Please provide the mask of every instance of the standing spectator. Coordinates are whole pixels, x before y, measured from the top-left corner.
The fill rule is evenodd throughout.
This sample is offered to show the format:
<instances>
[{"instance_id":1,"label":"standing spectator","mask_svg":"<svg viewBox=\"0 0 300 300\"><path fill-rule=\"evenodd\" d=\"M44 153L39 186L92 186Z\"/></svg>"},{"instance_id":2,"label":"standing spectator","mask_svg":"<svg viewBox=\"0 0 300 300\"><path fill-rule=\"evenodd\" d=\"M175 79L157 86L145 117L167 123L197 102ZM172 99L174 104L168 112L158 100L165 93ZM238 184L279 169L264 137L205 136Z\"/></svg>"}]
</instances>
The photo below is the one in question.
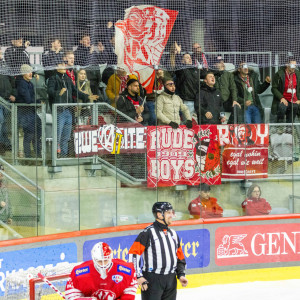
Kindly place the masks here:
<instances>
[{"instance_id":1,"label":"standing spectator","mask_svg":"<svg viewBox=\"0 0 300 300\"><path fill-rule=\"evenodd\" d=\"M300 96L300 74L298 70L296 70L296 60L293 58L289 58L286 66L279 69L279 70L274 76L272 83L272 93L274 94L271 113L277 116L277 122L281 123L285 122L285 116L286 118L286 122L290 123L294 122L296 116L299 112Z\"/></svg>"},{"instance_id":2,"label":"standing spectator","mask_svg":"<svg viewBox=\"0 0 300 300\"><path fill-rule=\"evenodd\" d=\"M148 108L150 115L149 121L148 124L150 126L154 126L157 124L156 123L155 102L157 98L158 94L159 96L163 90L164 86L163 84L164 72L162 69L160 69L156 71L156 74L152 93L146 95L147 99L147 103L146 104Z\"/></svg>"},{"instance_id":3,"label":"standing spectator","mask_svg":"<svg viewBox=\"0 0 300 300\"><path fill-rule=\"evenodd\" d=\"M192 59L193 65L197 66L198 64L202 65L203 69L208 70L208 63L205 54L202 49L201 45L200 44L196 42L197 43L193 43L192 48L193 53L192 55Z\"/></svg>"},{"instance_id":4,"label":"standing spectator","mask_svg":"<svg viewBox=\"0 0 300 300\"><path fill-rule=\"evenodd\" d=\"M245 122L248 124L258 124L262 122L264 114L263 110L258 94L263 93L270 85L271 80L269 76L266 76L265 81L262 83L259 81L258 74L252 70L250 70L245 62L241 62L237 71L234 72L234 77L237 88L238 94L238 101L244 113Z\"/></svg>"},{"instance_id":5,"label":"standing spectator","mask_svg":"<svg viewBox=\"0 0 300 300\"><path fill-rule=\"evenodd\" d=\"M224 111L231 113L228 123L232 123L235 119L235 123L239 123L237 117L241 115L241 105L237 101L238 97L237 96L237 88L235 83L233 74L225 70L225 65L222 56L217 56L215 60L214 68L215 67L214 73L216 82L215 85L216 89L220 92L223 102Z\"/></svg>"},{"instance_id":6,"label":"standing spectator","mask_svg":"<svg viewBox=\"0 0 300 300\"><path fill-rule=\"evenodd\" d=\"M44 51L43 55L42 56L42 62L45 69L45 80L49 79L51 76L55 74L55 70L53 70L57 65L63 61L63 50L60 39L54 37L51 41L51 48L48 50Z\"/></svg>"},{"instance_id":7,"label":"standing spectator","mask_svg":"<svg viewBox=\"0 0 300 300\"><path fill-rule=\"evenodd\" d=\"M157 99L156 108L157 115L158 125L170 125L173 129L177 129L181 123L180 112L181 111L187 121L186 120L186 125L188 128L192 128L192 121L190 113L188 107L184 104L182 100L179 96L175 94L176 87L174 81L167 77L163 79L164 86L164 90Z\"/></svg>"},{"instance_id":8,"label":"standing spectator","mask_svg":"<svg viewBox=\"0 0 300 300\"><path fill-rule=\"evenodd\" d=\"M20 67L25 64L30 66L29 55L26 50L26 48L30 45L30 41L25 41L24 46L23 43L23 37L19 35L15 35L11 41L12 46L7 48L5 51L4 56L5 61L9 70L11 74L15 75L20 73Z\"/></svg>"},{"instance_id":9,"label":"standing spectator","mask_svg":"<svg viewBox=\"0 0 300 300\"><path fill-rule=\"evenodd\" d=\"M76 85L76 81L74 69L74 62L75 58L74 53L73 51L66 51L64 54L64 55L63 59L66 65L66 74L71 80L74 86Z\"/></svg>"},{"instance_id":10,"label":"standing spectator","mask_svg":"<svg viewBox=\"0 0 300 300\"><path fill-rule=\"evenodd\" d=\"M26 158L31 158L31 143L33 146L34 150L37 157L41 157L41 119L36 115L36 106L18 106L18 119L19 123L23 130L24 136L23 144L24 152ZM17 85L17 92L16 103L31 104L37 104L38 102L35 98L35 93L33 84L31 83L32 77L32 66L26 65L22 65L20 69L22 76Z\"/></svg>"},{"instance_id":11,"label":"standing spectator","mask_svg":"<svg viewBox=\"0 0 300 300\"><path fill-rule=\"evenodd\" d=\"M245 215L251 215L249 216L256 215L268 215L271 211L271 205L263 198L261 198L261 189L259 185L253 184L249 187L247 194L247 197L243 202L241 206Z\"/></svg>"},{"instance_id":12,"label":"standing spectator","mask_svg":"<svg viewBox=\"0 0 300 300\"><path fill-rule=\"evenodd\" d=\"M144 125L148 124L149 117L149 113L148 108L145 104L143 100L139 95L139 84L138 80L133 78L134 79L130 79L127 83L127 89L122 93L120 95L117 101L117 109L119 110L131 118Z\"/></svg>"},{"instance_id":13,"label":"standing spectator","mask_svg":"<svg viewBox=\"0 0 300 300\"><path fill-rule=\"evenodd\" d=\"M219 91L215 87L215 77L213 72L208 72L204 79L204 85L200 88L200 104L199 101L199 96L196 94L195 108L197 113L198 119L198 124L220 124L226 121L223 106L223 101Z\"/></svg>"},{"instance_id":14,"label":"standing spectator","mask_svg":"<svg viewBox=\"0 0 300 300\"><path fill-rule=\"evenodd\" d=\"M117 70L116 74L112 74L109 78L106 90L106 94L108 98L110 101L110 105L114 107L116 107L116 102L119 97L119 93L120 94L125 91L127 83L130 79L134 79L137 80L137 77L134 75L127 75L126 71L123 69L117 69Z\"/></svg>"},{"instance_id":15,"label":"standing spectator","mask_svg":"<svg viewBox=\"0 0 300 300\"><path fill-rule=\"evenodd\" d=\"M74 86L72 81L70 77L66 75L66 67L64 63L57 65L56 74L49 79L48 86L49 101L51 105L57 103L57 104L66 103L76 103L76 98L77 96L85 102L89 101L87 100L93 101L98 99L98 95L89 95L81 92ZM62 157L66 157L69 151L68 146L68 141L70 140L72 128L72 111L74 108L74 106L59 106L57 112L57 153Z\"/></svg>"},{"instance_id":16,"label":"standing spectator","mask_svg":"<svg viewBox=\"0 0 300 300\"><path fill-rule=\"evenodd\" d=\"M0 95L3 99L9 103L14 103L16 99L15 97L16 95L15 91L12 86L11 83L9 76L5 75L6 70L6 66L2 58L2 52L0 48ZM0 104L0 154L5 154L5 151L11 150L11 143L8 136L8 126L7 128L8 119L10 115L8 111L5 107L6 106Z\"/></svg>"},{"instance_id":17,"label":"standing spectator","mask_svg":"<svg viewBox=\"0 0 300 300\"><path fill-rule=\"evenodd\" d=\"M217 200L216 198L210 197L210 191L211 189L209 185L205 183L201 183L199 187L200 191L199 192L199 196L195 199L191 201L188 207L188 209L191 215L195 218L218 218L223 216L223 208L218 205Z\"/></svg>"},{"instance_id":18,"label":"standing spectator","mask_svg":"<svg viewBox=\"0 0 300 300\"><path fill-rule=\"evenodd\" d=\"M136 295L137 285L136 275L132 264L119 259L113 259L113 251L107 243L99 242L93 246L91 253L92 259L74 267L72 271L69 279L66 285L66 290L65 294L67 300L74 300L86 297L90 299L112 299L134 300Z\"/></svg>"},{"instance_id":19,"label":"standing spectator","mask_svg":"<svg viewBox=\"0 0 300 300\"><path fill-rule=\"evenodd\" d=\"M199 70L193 65L191 55L187 53L182 56L182 64L181 68L175 71L176 77L176 85L178 89L178 94L183 101L183 103L188 107L191 117L195 111L194 104L195 99L196 95L199 91L200 77L201 74L199 74L200 70Z\"/></svg>"},{"instance_id":20,"label":"standing spectator","mask_svg":"<svg viewBox=\"0 0 300 300\"><path fill-rule=\"evenodd\" d=\"M167 202L157 202L153 205L152 212L155 218L155 222L146 228L139 234L129 251L129 261L134 263L138 283L142 291L142 300L172 300L176 299L177 287L176 275L183 287L187 286L188 282L185 276L185 268L186 264L183 252L180 245L180 239L175 231L169 228L174 214L172 205ZM143 260L143 265L140 264Z\"/></svg>"}]
</instances>

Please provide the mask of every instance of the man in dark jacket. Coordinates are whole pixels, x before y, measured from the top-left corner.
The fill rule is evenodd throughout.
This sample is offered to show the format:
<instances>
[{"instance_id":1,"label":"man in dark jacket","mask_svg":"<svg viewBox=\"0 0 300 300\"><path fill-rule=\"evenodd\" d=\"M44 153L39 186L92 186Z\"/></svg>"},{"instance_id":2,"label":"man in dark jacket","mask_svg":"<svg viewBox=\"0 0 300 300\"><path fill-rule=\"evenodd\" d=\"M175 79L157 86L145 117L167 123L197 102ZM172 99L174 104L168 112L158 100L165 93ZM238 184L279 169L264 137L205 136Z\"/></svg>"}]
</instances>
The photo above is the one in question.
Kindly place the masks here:
<instances>
[{"instance_id":1,"label":"man in dark jacket","mask_svg":"<svg viewBox=\"0 0 300 300\"><path fill-rule=\"evenodd\" d=\"M19 123L23 130L24 136L23 144L24 152L26 158L31 158L31 144L33 145L36 156L39 157L41 156L41 119L36 115L36 106L18 106L18 119ZM39 102L35 98L35 93L33 84L31 83L32 77L32 68L27 64L21 66L20 70L23 77L19 81L17 87L17 92L16 103L31 104L35 104Z\"/></svg>"},{"instance_id":2,"label":"man in dark jacket","mask_svg":"<svg viewBox=\"0 0 300 300\"><path fill-rule=\"evenodd\" d=\"M204 84L200 90L200 104L199 102L198 95L196 95L195 107L198 117L198 124L219 124L224 123L226 119L224 113L223 105L223 101L220 93L215 87L215 77L213 72L208 72L204 79Z\"/></svg>"},{"instance_id":3,"label":"man in dark jacket","mask_svg":"<svg viewBox=\"0 0 300 300\"><path fill-rule=\"evenodd\" d=\"M76 98L77 97L87 103L89 99L93 101L98 99L98 95L90 95L80 92L73 83L69 76L66 75L65 63L62 63L57 65L57 73L49 79L48 86L49 101L51 106L54 103L58 104L67 103L74 103ZM70 138L72 129L72 110L75 106L59 106L57 110L57 153L63 157L67 156L68 152L68 142Z\"/></svg>"},{"instance_id":4,"label":"man in dark jacket","mask_svg":"<svg viewBox=\"0 0 300 300\"><path fill-rule=\"evenodd\" d=\"M121 94L120 95L117 101L117 109L119 110L131 118L144 125L148 124L149 117L150 115L148 109L143 100L139 95L139 83L137 79L130 79L127 83L127 89Z\"/></svg>"},{"instance_id":5,"label":"man in dark jacket","mask_svg":"<svg viewBox=\"0 0 300 300\"><path fill-rule=\"evenodd\" d=\"M272 92L274 96L273 98L272 107L271 111L273 115L277 115L277 123L283 123L286 116L286 123L292 123L299 112L300 96L300 73L296 69L296 59L290 58L287 63L285 67L279 69L279 70L274 76L272 83Z\"/></svg>"},{"instance_id":6,"label":"man in dark jacket","mask_svg":"<svg viewBox=\"0 0 300 300\"><path fill-rule=\"evenodd\" d=\"M19 35L15 35L11 41L12 45L13 46L9 47L5 50L4 57L6 63L9 70L11 74L15 75L20 73L20 67L25 64L30 65L29 56L29 55L26 50L26 48L30 45L30 41L26 41L23 46L23 38Z\"/></svg>"},{"instance_id":7,"label":"man in dark jacket","mask_svg":"<svg viewBox=\"0 0 300 300\"><path fill-rule=\"evenodd\" d=\"M75 57L75 65L81 66L84 67L88 67L90 68L86 69L87 77L90 82L91 89L93 93L94 94L99 95L99 84L101 80L101 76L99 66L91 66L94 64L96 52L93 45L91 45L91 39L89 35L85 34L83 34L80 40L80 43L77 49L74 53Z\"/></svg>"},{"instance_id":8,"label":"man in dark jacket","mask_svg":"<svg viewBox=\"0 0 300 300\"><path fill-rule=\"evenodd\" d=\"M225 66L223 58L221 56L217 56L215 60L214 67L214 73L216 82L215 87L219 91L224 102L223 103L224 111L231 113L228 123L239 123L238 116L241 115L241 105L237 101L238 97L237 96L237 88L234 79L233 73L229 72L225 70Z\"/></svg>"},{"instance_id":9,"label":"man in dark jacket","mask_svg":"<svg viewBox=\"0 0 300 300\"><path fill-rule=\"evenodd\" d=\"M56 73L55 72L54 68L61 62L62 62L64 53L63 54L63 49L61 45L61 41L57 38L53 38L51 42L51 47L50 49L45 51L42 56L42 60L43 66L48 69L46 70L45 71L45 78L46 80ZM52 67L52 70L49 69Z\"/></svg>"},{"instance_id":10,"label":"man in dark jacket","mask_svg":"<svg viewBox=\"0 0 300 300\"><path fill-rule=\"evenodd\" d=\"M7 71L6 66L2 58L2 52L0 48L0 97L2 97L7 103L11 102L12 103L16 101L15 97L16 93L11 84L10 78L6 74ZM8 131L7 122L9 118L10 120L10 115L9 111L5 108L5 105L1 105L1 102L0 105L0 154L4 154L6 150L11 150L11 143L8 137Z\"/></svg>"},{"instance_id":11,"label":"man in dark jacket","mask_svg":"<svg viewBox=\"0 0 300 300\"><path fill-rule=\"evenodd\" d=\"M259 81L258 74L248 68L248 66L245 62L241 62L237 71L234 72L234 78L237 88L238 93L238 97L237 101L241 106L245 119L245 123L250 124L258 124L262 122L264 114L262 106L258 95L264 92L270 85L271 80L269 76L266 76L265 81L262 83Z\"/></svg>"}]
</instances>

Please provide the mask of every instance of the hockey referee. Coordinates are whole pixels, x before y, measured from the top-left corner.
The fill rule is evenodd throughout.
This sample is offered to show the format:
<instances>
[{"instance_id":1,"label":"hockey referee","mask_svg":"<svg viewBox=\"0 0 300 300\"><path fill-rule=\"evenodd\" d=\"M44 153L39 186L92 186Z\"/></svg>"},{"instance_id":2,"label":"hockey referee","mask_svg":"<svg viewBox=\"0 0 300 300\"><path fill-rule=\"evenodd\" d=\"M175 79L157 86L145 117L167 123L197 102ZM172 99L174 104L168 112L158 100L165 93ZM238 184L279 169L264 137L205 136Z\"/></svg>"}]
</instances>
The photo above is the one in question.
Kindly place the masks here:
<instances>
[{"instance_id":1,"label":"hockey referee","mask_svg":"<svg viewBox=\"0 0 300 300\"><path fill-rule=\"evenodd\" d=\"M177 285L176 274L183 287L187 286L188 282L185 276L185 270L186 262L180 244L180 240L176 232L168 227L172 222L174 212L171 204L167 202L156 202L153 206L152 211L156 221L151 225L146 228L139 234L129 251L129 261L133 262L136 272L138 284L140 285L142 293L142 300L172 300L176 299L177 289Z\"/></svg>"}]
</instances>

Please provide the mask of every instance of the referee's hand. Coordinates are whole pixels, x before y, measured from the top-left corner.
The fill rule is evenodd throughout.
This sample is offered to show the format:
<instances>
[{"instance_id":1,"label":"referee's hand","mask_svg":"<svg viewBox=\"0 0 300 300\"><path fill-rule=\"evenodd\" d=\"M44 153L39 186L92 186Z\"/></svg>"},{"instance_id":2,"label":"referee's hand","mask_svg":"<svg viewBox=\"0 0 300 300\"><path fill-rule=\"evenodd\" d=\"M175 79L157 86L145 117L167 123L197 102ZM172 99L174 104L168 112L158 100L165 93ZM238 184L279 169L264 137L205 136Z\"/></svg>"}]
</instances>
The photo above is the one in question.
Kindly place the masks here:
<instances>
[{"instance_id":1,"label":"referee's hand","mask_svg":"<svg viewBox=\"0 0 300 300\"><path fill-rule=\"evenodd\" d=\"M180 283L181 283L182 287L186 287L188 285L188 281L186 277L185 276L181 276L179 279Z\"/></svg>"},{"instance_id":2,"label":"referee's hand","mask_svg":"<svg viewBox=\"0 0 300 300\"><path fill-rule=\"evenodd\" d=\"M148 288L148 281L143 277L141 277L137 279L137 281L142 291L146 291Z\"/></svg>"}]
</instances>

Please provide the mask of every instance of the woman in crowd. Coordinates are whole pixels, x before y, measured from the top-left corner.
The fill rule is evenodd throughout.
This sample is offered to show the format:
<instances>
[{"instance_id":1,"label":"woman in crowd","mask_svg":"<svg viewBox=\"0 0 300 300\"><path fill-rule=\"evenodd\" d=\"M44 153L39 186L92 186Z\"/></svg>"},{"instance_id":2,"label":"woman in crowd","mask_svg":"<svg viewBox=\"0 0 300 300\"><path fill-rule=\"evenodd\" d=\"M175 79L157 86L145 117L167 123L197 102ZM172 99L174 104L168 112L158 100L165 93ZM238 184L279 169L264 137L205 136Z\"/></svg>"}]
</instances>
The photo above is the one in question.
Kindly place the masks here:
<instances>
[{"instance_id":1,"label":"woman in crowd","mask_svg":"<svg viewBox=\"0 0 300 300\"><path fill-rule=\"evenodd\" d=\"M256 184L252 184L249 188L247 193L247 197L243 202L241 205L243 209L244 215L268 215L272 209L270 204L263 198L261 198L261 190L260 186Z\"/></svg>"}]
</instances>

